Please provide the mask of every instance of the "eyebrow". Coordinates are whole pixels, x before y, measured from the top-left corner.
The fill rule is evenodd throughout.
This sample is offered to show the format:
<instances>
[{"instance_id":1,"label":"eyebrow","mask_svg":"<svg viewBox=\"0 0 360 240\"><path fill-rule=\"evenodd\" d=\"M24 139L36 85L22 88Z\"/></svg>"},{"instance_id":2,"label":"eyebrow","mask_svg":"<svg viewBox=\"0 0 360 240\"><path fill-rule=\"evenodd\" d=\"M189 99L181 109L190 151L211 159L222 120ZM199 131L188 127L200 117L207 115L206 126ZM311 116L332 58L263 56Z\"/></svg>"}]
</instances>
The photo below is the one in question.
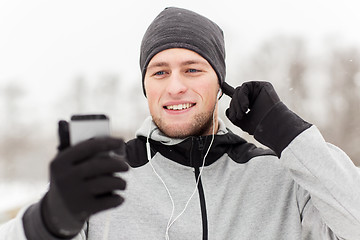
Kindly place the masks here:
<instances>
[{"instance_id":1,"label":"eyebrow","mask_svg":"<svg viewBox=\"0 0 360 240\"><path fill-rule=\"evenodd\" d=\"M189 60L179 63L183 66L192 65L194 64L207 65L205 61L195 60ZM147 69L149 69L157 67L166 67L170 65L166 62L162 62L158 61L160 62L155 62L148 65Z\"/></svg>"},{"instance_id":2,"label":"eyebrow","mask_svg":"<svg viewBox=\"0 0 360 240\"><path fill-rule=\"evenodd\" d=\"M165 62L156 62L149 64L147 67L147 69L155 68L156 67L160 67L169 66L169 64Z\"/></svg>"}]
</instances>

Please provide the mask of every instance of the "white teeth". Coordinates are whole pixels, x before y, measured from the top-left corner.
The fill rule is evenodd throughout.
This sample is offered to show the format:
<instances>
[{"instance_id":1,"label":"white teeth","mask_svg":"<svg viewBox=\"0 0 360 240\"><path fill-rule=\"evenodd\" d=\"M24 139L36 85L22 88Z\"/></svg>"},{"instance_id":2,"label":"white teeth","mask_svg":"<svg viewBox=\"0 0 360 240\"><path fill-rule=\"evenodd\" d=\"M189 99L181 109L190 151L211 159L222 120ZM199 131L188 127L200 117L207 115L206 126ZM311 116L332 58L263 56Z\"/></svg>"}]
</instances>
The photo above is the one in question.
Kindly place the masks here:
<instances>
[{"instance_id":1,"label":"white teeth","mask_svg":"<svg viewBox=\"0 0 360 240\"><path fill-rule=\"evenodd\" d=\"M183 103L185 104L172 105L166 106L164 107L170 110L182 110L187 109L193 106L195 104L189 103Z\"/></svg>"}]
</instances>

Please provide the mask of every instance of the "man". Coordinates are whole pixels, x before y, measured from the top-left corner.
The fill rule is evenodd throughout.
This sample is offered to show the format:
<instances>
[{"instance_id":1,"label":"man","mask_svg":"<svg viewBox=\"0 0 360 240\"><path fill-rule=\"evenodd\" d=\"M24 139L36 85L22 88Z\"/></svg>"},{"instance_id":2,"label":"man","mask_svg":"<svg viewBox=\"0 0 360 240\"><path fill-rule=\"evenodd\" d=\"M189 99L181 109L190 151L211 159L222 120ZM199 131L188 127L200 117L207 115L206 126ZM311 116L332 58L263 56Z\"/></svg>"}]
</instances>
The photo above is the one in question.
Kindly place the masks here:
<instances>
[{"instance_id":1,"label":"man","mask_svg":"<svg viewBox=\"0 0 360 240\"><path fill-rule=\"evenodd\" d=\"M317 128L306 122L287 108L280 100L271 84L264 82L248 82L233 90L225 82L225 54L222 30L215 24L206 18L188 10L176 8L167 8L159 14L149 27L142 41L140 63L143 79L143 89L148 101L151 118L147 119L136 133L137 137L126 144L126 156L105 153L109 151L124 151L125 144L119 139L92 139L71 147L67 143L66 123L60 123L61 150L50 165L50 189L41 201L31 206L12 221L3 226L0 232L2 239L215 239L360 239L360 174L349 158L339 149L325 142ZM226 114L234 124L255 137L258 141L272 150L265 150L248 143L227 129L218 117L217 103L223 91L233 97Z\"/></svg>"}]
</instances>

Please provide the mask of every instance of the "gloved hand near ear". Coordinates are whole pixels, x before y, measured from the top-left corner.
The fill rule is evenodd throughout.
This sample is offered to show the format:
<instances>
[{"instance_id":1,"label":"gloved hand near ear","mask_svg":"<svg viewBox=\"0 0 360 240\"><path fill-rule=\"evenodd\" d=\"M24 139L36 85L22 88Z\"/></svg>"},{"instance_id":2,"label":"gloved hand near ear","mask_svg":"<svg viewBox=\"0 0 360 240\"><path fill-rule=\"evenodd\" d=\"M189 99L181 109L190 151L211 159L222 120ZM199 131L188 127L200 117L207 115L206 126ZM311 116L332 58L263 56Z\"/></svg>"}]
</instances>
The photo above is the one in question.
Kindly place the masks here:
<instances>
[{"instance_id":1,"label":"gloved hand near ear","mask_svg":"<svg viewBox=\"0 0 360 240\"><path fill-rule=\"evenodd\" d=\"M226 115L233 124L239 127L243 130L254 136L254 138L271 149L280 157L282 150L300 133L311 126L311 124L307 123L284 105L280 100L274 88L269 82L257 81L253 81L251 82L246 82L239 87L236 88L231 100L229 108L226 111Z\"/></svg>"},{"instance_id":2,"label":"gloved hand near ear","mask_svg":"<svg viewBox=\"0 0 360 240\"><path fill-rule=\"evenodd\" d=\"M103 210L119 206L124 200L115 190L125 190L126 182L114 173L128 171L128 166L126 163L125 144L123 140L111 138L97 138L85 141L73 146L69 147L67 122L61 121L59 124L59 135L60 139L59 152L50 165L50 188L38 206L34 206L27 210L23 218L25 233L28 239L68 239L73 237L79 233L85 222L91 215ZM40 215L40 220L35 217L36 215ZM41 225L46 231L41 231Z\"/></svg>"}]
</instances>

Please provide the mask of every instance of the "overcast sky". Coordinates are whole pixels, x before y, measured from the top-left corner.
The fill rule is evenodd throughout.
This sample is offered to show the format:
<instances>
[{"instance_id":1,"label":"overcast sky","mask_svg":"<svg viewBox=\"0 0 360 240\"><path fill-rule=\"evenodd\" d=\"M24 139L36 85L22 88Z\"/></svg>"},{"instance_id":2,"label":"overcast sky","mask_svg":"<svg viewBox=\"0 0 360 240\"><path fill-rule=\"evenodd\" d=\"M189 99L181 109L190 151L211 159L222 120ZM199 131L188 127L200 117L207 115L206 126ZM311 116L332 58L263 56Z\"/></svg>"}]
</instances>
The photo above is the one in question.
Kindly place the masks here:
<instances>
[{"instance_id":1,"label":"overcast sky","mask_svg":"<svg viewBox=\"0 0 360 240\"><path fill-rule=\"evenodd\" d=\"M231 67L239 54L244 54L256 48L259 43L272 36L279 34L300 36L308 40L313 51L319 51L330 37L338 39L346 44L360 44L360 34L358 27L360 16L358 0L245 0L222 0L218 1L206 0L186 0L176 1L152 0L148 1L96 0L0 0L0 91L6 82L16 81L27 89L26 98L29 105L42 107L53 100L78 75L85 76L88 81L98 78L101 74L110 73L118 74L130 84L139 84L140 73L138 64L139 48L142 36L149 24L165 6L175 6L188 8L208 17L218 23L224 30L226 39L228 71L232 71Z\"/></svg>"}]
</instances>

